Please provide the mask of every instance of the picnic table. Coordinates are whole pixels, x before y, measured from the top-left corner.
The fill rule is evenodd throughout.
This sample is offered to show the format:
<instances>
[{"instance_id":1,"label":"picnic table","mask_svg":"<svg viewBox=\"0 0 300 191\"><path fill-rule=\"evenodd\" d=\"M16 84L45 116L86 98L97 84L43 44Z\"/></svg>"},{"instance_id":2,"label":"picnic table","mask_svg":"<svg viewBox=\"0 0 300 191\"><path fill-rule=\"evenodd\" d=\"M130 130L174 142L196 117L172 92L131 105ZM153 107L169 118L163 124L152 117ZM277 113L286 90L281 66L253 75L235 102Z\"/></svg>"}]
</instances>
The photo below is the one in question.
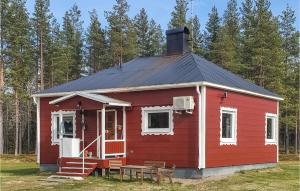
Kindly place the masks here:
<instances>
[{"instance_id":1,"label":"picnic table","mask_svg":"<svg viewBox=\"0 0 300 191\"><path fill-rule=\"evenodd\" d=\"M141 182L143 185L144 173L144 172L147 168L147 170L151 169L149 170L153 169L149 166L135 165L124 165L126 166L121 166L120 169L120 181L124 180L123 179L123 177L125 169L130 170L130 180L132 180L132 170L139 170L141 173Z\"/></svg>"}]
</instances>

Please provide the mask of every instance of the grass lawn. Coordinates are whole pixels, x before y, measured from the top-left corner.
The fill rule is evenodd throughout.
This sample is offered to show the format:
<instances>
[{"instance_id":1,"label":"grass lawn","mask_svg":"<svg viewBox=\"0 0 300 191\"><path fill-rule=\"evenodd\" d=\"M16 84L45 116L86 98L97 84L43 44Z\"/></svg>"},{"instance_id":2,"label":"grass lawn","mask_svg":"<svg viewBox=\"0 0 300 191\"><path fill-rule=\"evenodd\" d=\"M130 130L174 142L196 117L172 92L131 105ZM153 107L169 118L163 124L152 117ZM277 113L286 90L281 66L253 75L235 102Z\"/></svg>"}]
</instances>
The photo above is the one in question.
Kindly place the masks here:
<instances>
[{"instance_id":1,"label":"grass lawn","mask_svg":"<svg viewBox=\"0 0 300 191\"><path fill-rule=\"evenodd\" d=\"M176 183L172 185L167 182L165 182L158 186L158 185L146 180L142 186L138 181L130 181L126 179L124 182L120 183L117 177L109 180L101 177L89 177L82 181L63 180L60 182L50 182L45 179L51 174L49 173L40 173L36 164L34 156L22 156L16 157L8 155L1 156L1 169L0 176L1 180L0 189L1 191L12 190L84 190L88 191L99 190L109 191L116 190L124 191L131 190L141 191L164 190L180 190L184 191L203 190L222 190L226 191L231 190L283 190L285 191L300 190L299 180L300 182L299 171L299 158L294 156L282 156L283 161L279 163L278 167L269 169L261 170L246 171L229 176L213 180L211 179L192 181L189 184L185 183Z\"/></svg>"}]
</instances>

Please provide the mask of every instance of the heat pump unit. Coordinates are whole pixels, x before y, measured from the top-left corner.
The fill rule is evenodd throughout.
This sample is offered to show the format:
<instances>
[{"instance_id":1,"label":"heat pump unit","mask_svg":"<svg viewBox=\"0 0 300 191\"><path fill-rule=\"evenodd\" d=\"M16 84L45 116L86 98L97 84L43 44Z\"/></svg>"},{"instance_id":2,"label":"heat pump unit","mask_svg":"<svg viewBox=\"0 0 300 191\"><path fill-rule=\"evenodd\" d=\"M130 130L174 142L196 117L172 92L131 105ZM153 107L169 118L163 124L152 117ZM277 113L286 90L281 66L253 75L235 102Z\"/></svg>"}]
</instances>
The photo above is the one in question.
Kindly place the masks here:
<instances>
[{"instance_id":1,"label":"heat pump unit","mask_svg":"<svg viewBox=\"0 0 300 191\"><path fill-rule=\"evenodd\" d=\"M193 110L195 105L194 101L193 96L181 96L177 97L173 97L173 109L176 111L185 111L189 112Z\"/></svg>"}]
</instances>

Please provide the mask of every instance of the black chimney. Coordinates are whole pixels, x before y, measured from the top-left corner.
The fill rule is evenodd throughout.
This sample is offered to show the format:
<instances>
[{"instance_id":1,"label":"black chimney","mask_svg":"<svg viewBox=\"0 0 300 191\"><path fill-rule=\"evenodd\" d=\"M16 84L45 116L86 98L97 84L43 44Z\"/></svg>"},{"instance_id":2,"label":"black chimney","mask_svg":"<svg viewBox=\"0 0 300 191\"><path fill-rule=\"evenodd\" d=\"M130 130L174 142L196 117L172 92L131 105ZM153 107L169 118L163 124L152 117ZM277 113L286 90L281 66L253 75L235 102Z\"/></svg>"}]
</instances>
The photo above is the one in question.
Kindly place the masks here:
<instances>
[{"instance_id":1,"label":"black chimney","mask_svg":"<svg viewBox=\"0 0 300 191\"><path fill-rule=\"evenodd\" d=\"M166 31L167 41L167 55L182 54L189 52L188 44L189 34L190 33L188 28L186 27L182 28L180 28L168 30Z\"/></svg>"}]
</instances>

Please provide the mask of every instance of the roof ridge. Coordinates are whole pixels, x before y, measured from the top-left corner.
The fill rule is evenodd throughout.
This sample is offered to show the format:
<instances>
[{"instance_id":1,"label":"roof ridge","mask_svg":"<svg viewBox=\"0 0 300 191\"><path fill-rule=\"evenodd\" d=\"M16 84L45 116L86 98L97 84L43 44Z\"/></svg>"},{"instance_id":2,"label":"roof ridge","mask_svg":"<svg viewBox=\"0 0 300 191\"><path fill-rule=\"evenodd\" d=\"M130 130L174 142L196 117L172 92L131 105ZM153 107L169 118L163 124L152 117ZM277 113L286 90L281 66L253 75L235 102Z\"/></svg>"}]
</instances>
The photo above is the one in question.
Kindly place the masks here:
<instances>
[{"instance_id":1,"label":"roof ridge","mask_svg":"<svg viewBox=\"0 0 300 191\"><path fill-rule=\"evenodd\" d=\"M201 69L198 63L195 59L195 56L198 56L193 53L191 53L192 58L194 62L195 63L198 70L203 80L203 81L207 81L206 80L203 74L202 73Z\"/></svg>"}]
</instances>

